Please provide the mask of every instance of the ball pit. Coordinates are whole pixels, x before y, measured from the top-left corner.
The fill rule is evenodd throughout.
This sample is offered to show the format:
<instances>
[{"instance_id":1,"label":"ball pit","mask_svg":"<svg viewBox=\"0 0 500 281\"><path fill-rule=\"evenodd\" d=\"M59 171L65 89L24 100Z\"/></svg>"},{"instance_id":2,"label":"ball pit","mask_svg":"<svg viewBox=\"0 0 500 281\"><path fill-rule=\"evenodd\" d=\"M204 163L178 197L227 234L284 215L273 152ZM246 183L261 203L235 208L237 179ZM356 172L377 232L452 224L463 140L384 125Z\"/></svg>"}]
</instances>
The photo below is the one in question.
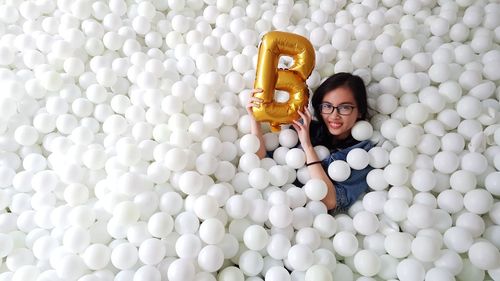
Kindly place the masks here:
<instances>
[{"instance_id":1,"label":"ball pit","mask_svg":"<svg viewBox=\"0 0 500 281\"><path fill-rule=\"evenodd\" d=\"M5 1L0 4L0 225L0 280L79 280L173 280L269 281L288 280L402 280L500 280L500 128L499 123L500 73L500 5L494 1L409 0L309 1L278 0L58 1ZM296 132L286 128L277 134L264 127L265 149L273 152L270 158L258 159L259 140L250 133L250 121L245 109L255 77L258 42L271 29L291 32L308 37L316 51L316 67L306 83L312 90L331 74L344 71L359 75L367 85L370 120L358 122L351 132L356 140L371 140L377 145L367 152L361 149L351 151L345 161L335 160L328 168L328 175L339 182L348 178L351 171L373 166L366 180L371 190L344 214L329 215L321 200L327 192L324 182L310 178ZM330 155L325 146L314 147L321 160ZM283 56L279 67L288 67L292 61ZM287 95L278 94L277 100L287 100Z\"/></svg>"}]
</instances>

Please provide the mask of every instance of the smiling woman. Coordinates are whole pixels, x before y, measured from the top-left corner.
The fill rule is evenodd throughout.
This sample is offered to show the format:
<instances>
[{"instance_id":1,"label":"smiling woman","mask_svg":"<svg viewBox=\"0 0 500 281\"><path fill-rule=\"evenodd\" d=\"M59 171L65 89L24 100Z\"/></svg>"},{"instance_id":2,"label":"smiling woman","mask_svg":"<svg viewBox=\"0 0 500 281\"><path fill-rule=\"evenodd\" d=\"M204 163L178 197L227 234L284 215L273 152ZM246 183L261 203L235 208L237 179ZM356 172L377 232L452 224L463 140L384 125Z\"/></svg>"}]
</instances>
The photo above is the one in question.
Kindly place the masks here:
<instances>
[{"instance_id":1,"label":"smiling woman","mask_svg":"<svg viewBox=\"0 0 500 281\"><path fill-rule=\"evenodd\" d=\"M307 109L303 112L299 112L303 122L295 121L292 125L297 132L302 147L306 156L306 165L311 178L324 180L328 188L328 192L322 200L328 209L334 211L346 211L367 189L366 176L372 168L367 166L356 169L349 169L349 165L345 162L349 152L354 149L369 150L373 145L369 140L359 141L353 138L351 131L357 121L367 119L367 97L364 82L360 77L349 73L337 73L324 81L315 91L311 101L316 120L312 120L311 112ZM258 154L261 159L265 156L265 145L259 122L252 119L252 133L259 137L261 144ZM325 146L330 151L330 155L324 159L320 159L314 147L320 145ZM253 117L251 107L260 105L261 101L252 96L247 106L248 113ZM348 167L342 170L338 167ZM258 93L261 89L254 89Z\"/></svg>"}]
</instances>

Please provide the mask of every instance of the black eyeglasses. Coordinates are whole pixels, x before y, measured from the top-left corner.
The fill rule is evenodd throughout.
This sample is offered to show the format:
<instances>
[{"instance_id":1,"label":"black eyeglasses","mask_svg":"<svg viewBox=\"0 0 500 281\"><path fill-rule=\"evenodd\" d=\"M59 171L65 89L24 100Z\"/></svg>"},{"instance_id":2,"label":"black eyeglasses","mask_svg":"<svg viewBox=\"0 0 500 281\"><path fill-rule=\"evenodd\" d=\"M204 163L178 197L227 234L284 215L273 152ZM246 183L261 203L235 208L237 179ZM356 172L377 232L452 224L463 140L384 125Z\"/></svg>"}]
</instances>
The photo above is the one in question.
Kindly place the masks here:
<instances>
[{"instance_id":1,"label":"black eyeglasses","mask_svg":"<svg viewBox=\"0 0 500 281\"><path fill-rule=\"evenodd\" d=\"M355 107L355 106L348 104L341 104L337 106L333 106L332 104L328 103L321 103L319 107L321 115L322 114L329 114L333 113L336 108L339 115L350 115Z\"/></svg>"}]
</instances>

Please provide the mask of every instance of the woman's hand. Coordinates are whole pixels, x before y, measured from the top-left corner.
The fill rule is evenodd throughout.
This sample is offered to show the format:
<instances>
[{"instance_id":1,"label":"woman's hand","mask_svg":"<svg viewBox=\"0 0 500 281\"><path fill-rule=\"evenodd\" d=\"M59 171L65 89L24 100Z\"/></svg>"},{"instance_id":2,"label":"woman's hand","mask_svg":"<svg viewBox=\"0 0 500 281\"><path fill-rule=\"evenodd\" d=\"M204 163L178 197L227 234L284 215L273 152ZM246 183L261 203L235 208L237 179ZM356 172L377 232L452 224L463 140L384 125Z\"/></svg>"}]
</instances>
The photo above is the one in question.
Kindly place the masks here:
<instances>
[{"instance_id":1,"label":"woman's hand","mask_svg":"<svg viewBox=\"0 0 500 281\"><path fill-rule=\"evenodd\" d=\"M255 121L252 108L254 107L259 108L262 104L263 100L254 96L256 92L257 93L261 93L263 90L258 88L256 89L252 89L251 94L249 98L249 100L246 106L247 113L248 113L252 120L253 121Z\"/></svg>"},{"instance_id":2,"label":"woman's hand","mask_svg":"<svg viewBox=\"0 0 500 281\"><path fill-rule=\"evenodd\" d=\"M306 107L303 112L298 110L298 114L301 116L302 122L297 121L299 120L294 120L292 125L297 132L300 141L302 146L304 149L312 147L310 137L309 130L310 132L310 125L312 118L311 112L309 111L307 107Z\"/></svg>"},{"instance_id":3,"label":"woman's hand","mask_svg":"<svg viewBox=\"0 0 500 281\"><path fill-rule=\"evenodd\" d=\"M261 127L261 123L255 119L252 108L254 107L259 108L262 104L263 100L254 96L255 93L260 93L264 90L256 88L251 91L251 95L247 104L246 107L247 112L250 117L251 121L251 133L256 136L259 140L260 144L258 151L256 153L259 158L262 159L266 156L265 144Z\"/></svg>"}]
</instances>

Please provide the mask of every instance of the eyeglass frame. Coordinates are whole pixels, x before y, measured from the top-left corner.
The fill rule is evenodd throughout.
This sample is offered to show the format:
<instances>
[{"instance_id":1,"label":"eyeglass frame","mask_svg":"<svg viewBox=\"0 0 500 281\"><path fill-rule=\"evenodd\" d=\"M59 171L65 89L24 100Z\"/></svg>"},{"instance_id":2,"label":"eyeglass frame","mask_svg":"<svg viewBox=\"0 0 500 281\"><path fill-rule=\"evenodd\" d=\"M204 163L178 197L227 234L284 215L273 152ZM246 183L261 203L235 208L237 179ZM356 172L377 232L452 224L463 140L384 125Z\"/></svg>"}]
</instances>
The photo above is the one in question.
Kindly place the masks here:
<instances>
[{"instance_id":1,"label":"eyeglass frame","mask_svg":"<svg viewBox=\"0 0 500 281\"><path fill-rule=\"evenodd\" d=\"M349 104L341 104L337 106L335 106L332 104L328 102L324 102L319 105L319 109L321 114L328 114L328 115L332 114L335 110L336 109L338 114L343 116L347 116L351 114L356 106ZM324 105L328 105L331 106L332 109L330 113L323 112L323 107ZM350 108L350 112L345 114L340 112L340 107L345 107Z\"/></svg>"}]
</instances>

